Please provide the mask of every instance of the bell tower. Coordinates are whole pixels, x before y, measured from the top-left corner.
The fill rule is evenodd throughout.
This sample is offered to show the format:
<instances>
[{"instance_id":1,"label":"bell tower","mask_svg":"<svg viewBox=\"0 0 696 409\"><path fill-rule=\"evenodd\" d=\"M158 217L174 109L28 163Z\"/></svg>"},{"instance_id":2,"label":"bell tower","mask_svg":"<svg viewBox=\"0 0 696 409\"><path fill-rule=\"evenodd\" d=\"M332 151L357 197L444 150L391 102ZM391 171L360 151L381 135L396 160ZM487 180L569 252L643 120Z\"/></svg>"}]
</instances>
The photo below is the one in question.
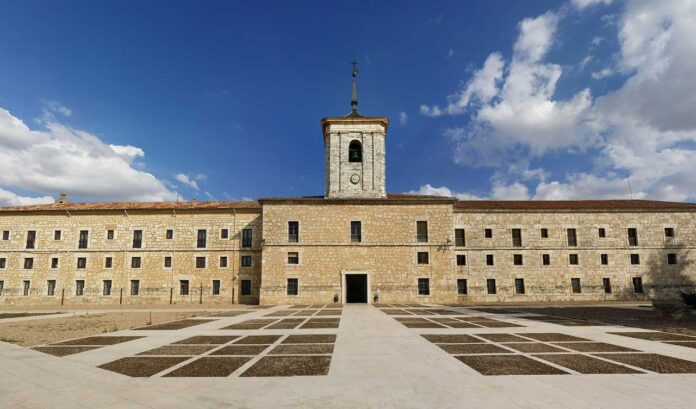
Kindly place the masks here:
<instances>
[{"instance_id":1,"label":"bell tower","mask_svg":"<svg viewBox=\"0 0 696 409\"><path fill-rule=\"evenodd\" d=\"M356 80L358 74L357 63L353 60L351 112L343 117L329 117L321 120L325 149L325 198L377 198L386 197L385 152L385 141L389 120L385 117L369 117L361 115L358 111Z\"/></svg>"}]
</instances>

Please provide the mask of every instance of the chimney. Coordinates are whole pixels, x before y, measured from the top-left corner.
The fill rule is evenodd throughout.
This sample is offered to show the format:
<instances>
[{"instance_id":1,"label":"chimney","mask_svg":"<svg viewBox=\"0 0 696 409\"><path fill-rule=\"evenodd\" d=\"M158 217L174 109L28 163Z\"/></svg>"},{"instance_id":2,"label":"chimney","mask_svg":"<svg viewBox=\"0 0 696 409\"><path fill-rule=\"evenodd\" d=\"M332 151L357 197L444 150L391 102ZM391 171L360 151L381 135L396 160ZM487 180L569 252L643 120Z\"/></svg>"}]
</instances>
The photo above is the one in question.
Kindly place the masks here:
<instances>
[{"instance_id":1,"label":"chimney","mask_svg":"<svg viewBox=\"0 0 696 409\"><path fill-rule=\"evenodd\" d=\"M69 202L66 197L67 197L67 194L65 193L60 193L58 198L55 203L60 204L69 203Z\"/></svg>"}]
</instances>

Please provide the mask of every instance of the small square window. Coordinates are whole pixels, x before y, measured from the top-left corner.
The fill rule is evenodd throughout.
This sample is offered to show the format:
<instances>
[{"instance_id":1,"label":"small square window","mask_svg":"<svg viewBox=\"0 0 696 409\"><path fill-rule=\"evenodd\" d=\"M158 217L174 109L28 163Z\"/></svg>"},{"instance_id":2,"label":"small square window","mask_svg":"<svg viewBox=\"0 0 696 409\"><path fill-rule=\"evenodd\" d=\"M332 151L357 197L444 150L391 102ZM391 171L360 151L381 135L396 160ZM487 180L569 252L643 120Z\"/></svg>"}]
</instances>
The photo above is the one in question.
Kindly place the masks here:
<instances>
[{"instance_id":1,"label":"small square window","mask_svg":"<svg viewBox=\"0 0 696 409\"><path fill-rule=\"evenodd\" d=\"M578 254L570 254L569 257L569 264L572 265L578 265L579 263L579 259Z\"/></svg>"},{"instance_id":2,"label":"small square window","mask_svg":"<svg viewBox=\"0 0 696 409\"><path fill-rule=\"evenodd\" d=\"M644 293L643 285L641 277L633 277L632 282L633 283L634 293L640 294Z\"/></svg>"},{"instance_id":3,"label":"small square window","mask_svg":"<svg viewBox=\"0 0 696 409\"><path fill-rule=\"evenodd\" d=\"M667 261L669 265L676 265L677 263L677 254L675 253L671 253L667 254Z\"/></svg>"},{"instance_id":4,"label":"small square window","mask_svg":"<svg viewBox=\"0 0 696 409\"><path fill-rule=\"evenodd\" d=\"M87 259L84 257L80 257L78 258L77 259L77 269L85 269L87 264Z\"/></svg>"},{"instance_id":5,"label":"small square window","mask_svg":"<svg viewBox=\"0 0 696 409\"><path fill-rule=\"evenodd\" d=\"M298 294L298 287L299 287L297 278L288 278L287 281L287 295L292 296L297 296Z\"/></svg>"},{"instance_id":6,"label":"small square window","mask_svg":"<svg viewBox=\"0 0 696 409\"><path fill-rule=\"evenodd\" d=\"M486 265L491 266L495 265L494 264L494 255L491 254L487 254L486 257Z\"/></svg>"},{"instance_id":7,"label":"small square window","mask_svg":"<svg viewBox=\"0 0 696 409\"><path fill-rule=\"evenodd\" d=\"M426 296L430 295L429 280L429 278L418 278L417 285L418 283L418 295L421 296Z\"/></svg>"},{"instance_id":8,"label":"small square window","mask_svg":"<svg viewBox=\"0 0 696 409\"><path fill-rule=\"evenodd\" d=\"M111 295L112 284L112 280L103 280L103 294L104 296L108 296Z\"/></svg>"},{"instance_id":9,"label":"small square window","mask_svg":"<svg viewBox=\"0 0 696 409\"><path fill-rule=\"evenodd\" d=\"M548 238L548 229L546 228L541 228L540 230L540 234L541 238Z\"/></svg>"},{"instance_id":10,"label":"small square window","mask_svg":"<svg viewBox=\"0 0 696 409\"><path fill-rule=\"evenodd\" d=\"M51 258L51 268L54 269L58 268L59 266L59 259L58 257L55 257Z\"/></svg>"},{"instance_id":11,"label":"small square window","mask_svg":"<svg viewBox=\"0 0 696 409\"><path fill-rule=\"evenodd\" d=\"M429 264L429 253L427 252L418 252L417 255L417 261L419 265L425 265Z\"/></svg>"},{"instance_id":12,"label":"small square window","mask_svg":"<svg viewBox=\"0 0 696 409\"><path fill-rule=\"evenodd\" d=\"M610 278L604 278L602 279L603 289L605 294L611 294L612 292L612 290Z\"/></svg>"},{"instance_id":13,"label":"small square window","mask_svg":"<svg viewBox=\"0 0 696 409\"><path fill-rule=\"evenodd\" d=\"M467 279L457 279L457 291L458 295L467 295L468 293L468 286Z\"/></svg>"},{"instance_id":14,"label":"small square window","mask_svg":"<svg viewBox=\"0 0 696 409\"><path fill-rule=\"evenodd\" d=\"M195 264L196 268L205 268L206 266L206 257L196 257Z\"/></svg>"},{"instance_id":15,"label":"small square window","mask_svg":"<svg viewBox=\"0 0 696 409\"><path fill-rule=\"evenodd\" d=\"M114 238L114 230L107 230L107 235L106 233L107 239L108 240L113 240Z\"/></svg>"},{"instance_id":16,"label":"small square window","mask_svg":"<svg viewBox=\"0 0 696 409\"><path fill-rule=\"evenodd\" d=\"M458 254L457 256L456 254L456 265L459 266L465 266L466 264L466 255L462 254Z\"/></svg>"},{"instance_id":17,"label":"small square window","mask_svg":"<svg viewBox=\"0 0 696 409\"><path fill-rule=\"evenodd\" d=\"M252 256L250 255L242 255L241 258L241 267L251 267L252 265Z\"/></svg>"},{"instance_id":18,"label":"small square window","mask_svg":"<svg viewBox=\"0 0 696 409\"><path fill-rule=\"evenodd\" d=\"M491 295L496 294L497 292L496 284L496 280L494 279L488 279L486 280L487 288L487 293Z\"/></svg>"},{"instance_id":19,"label":"small square window","mask_svg":"<svg viewBox=\"0 0 696 409\"><path fill-rule=\"evenodd\" d=\"M516 294L521 295L525 294L525 286L524 279L520 278L515 278L514 281Z\"/></svg>"},{"instance_id":20,"label":"small square window","mask_svg":"<svg viewBox=\"0 0 696 409\"><path fill-rule=\"evenodd\" d=\"M33 258L25 258L24 261L24 269L33 269Z\"/></svg>"},{"instance_id":21,"label":"small square window","mask_svg":"<svg viewBox=\"0 0 696 409\"><path fill-rule=\"evenodd\" d=\"M229 230L227 229L221 229L220 234L220 238L223 239L228 239L229 237Z\"/></svg>"},{"instance_id":22,"label":"small square window","mask_svg":"<svg viewBox=\"0 0 696 409\"><path fill-rule=\"evenodd\" d=\"M287 264L295 265L299 264L299 253L297 252L288 252L287 255Z\"/></svg>"},{"instance_id":23,"label":"small square window","mask_svg":"<svg viewBox=\"0 0 696 409\"><path fill-rule=\"evenodd\" d=\"M220 268L226 268L228 265L228 260L227 256L221 256L219 259L219 264Z\"/></svg>"},{"instance_id":24,"label":"small square window","mask_svg":"<svg viewBox=\"0 0 696 409\"><path fill-rule=\"evenodd\" d=\"M488 228L486 229L484 229L484 237L487 238L491 238L493 237L493 233L492 229Z\"/></svg>"},{"instance_id":25,"label":"small square window","mask_svg":"<svg viewBox=\"0 0 696 409\"><path fill-rule=\"evenodd\" d=\"M141 266L141 258L139 257L132 257L131 260L131 268L140 268Z\"/></svg>"},{"instance_id":26,"label":"small square window","mask_svg":"<svg viewBox=\"0 0 696 409\"><path fill-rule=\"evenodd\" d=\"M675 237L674 228L670 227L664 229L665 234L665 238L669 239L673 239Z\"/></svg>"},{"instance_id":27,"label":"small square window","mask_svg":"<svg viewBox=\"0 0 696 409\"><path fill-rule=\"evenodd\" d=\"M550 261L550 255L548 254L542 254L542 265L547 266L551 264Z\"/></svg>"},{"instance_id":28,"label":"small square window","mask_svg":"<svg viewBox=\"0 0 696 409\"><path fill-rule=\"evenodd\" d=\"M180 294L181 296L185 296L189 295L189 280L180 280Z\"/></svg>"},{"instance_id":29,"label":"small square window","mask_svg":"<svg viewBox=\"0 0 696 409\"><path fill-rule=\"evenodd\" d=\"M212 295L220 295L220 280L212 280Z\"/></svg>"},{"instance_id":30,"label":"small square window","mask_svg":"<svg viewBox=\"0 0 696 409\"><path fill-rule=\"evenodd\" d=\"M599 238L606 238L606 229L604 228L598 228L598 234Z\"/></svg>"},{"instance_id":31,"label":"small square window","mask_svg":"<svg viewBox=\"0 0 696 409\"><path fill-rule=\"evenodd\" d=\"M243 296L251 296L252 294L252 284L251 280L246 279L242 279L240 283L240 295Z\"/></svg>"},{"instance_id":32,"label":"small square window","mask_svg":"<svg viewBox=\"0 0 696 409\"><path fill-rule=\"evenodd\" d=\"M572 293L577 294L581 293L581 285L580 278L571 278L571 287Z\"/></svg>"},{"instance_id":33,"label":"small square window","mask_svg":"<svg viewBox=\"0 0 696 409\"><path fill-rule=\"evenodd\" d=\"M172 266L172 257L170 256L165 256L164 259L164 267L167 268L171 268Z\"/></svg>"},{"instance_id":34,"label":"small square window","mask_svg":"<svg viewBox=\"0 0 696 409\"><path fill-rule=\"evenodd\" d=\"M640 258L639 254L630 254L630 264L633 265L639 265L640 263Z\"/></svg>"},{"instance_id":35,"label":"small square window","mask_svg":"<svg viewBox=\"0 0 696 409\"><path fill-rule=\"evenodd\" d=\"M110 256L106 257L105 258L105 268L112 268L113 264L113 258Z\"/></svg>"},{"instance_id":36,"label":"small square window","mask_svg":"<svg viewBox=\"0 0 696 409\"><path fill-rule=\"evenodd\" d=\"M62 238L62 231L60 230L55 230L54 233L54 240L61 240Z\"/></svg>"},{"instance_id":37,"label":"small square window","mask_svg":"<svg viewBox=\"0 0 696 409\"><path fill-rule=\"evenodd\" d=\"M513 257L513 261L514 265L520 266L523 265L523 255L519 254L514 254Z\"/></svg>"},{"instance_id":38,"label":"small square window","mask_svg":"<svg viewBox=\"0 0 696 409\"><path fill-rule=\"evenodd\" d=\"M600 254L600 261L601 265L608 265L608 254Z\"/></svg>"},{"instance_id":39,"label":"small square window","mask_svg":"<svg viewBox=\"0 0 696 409\"><path fill-rule=\"evenodd\" d=\"M76 290L75 295L78 296L83 296L84 294L85 281L83 280L76 280L75 285L76 283Z\"/></svg>"},{"instance_id":40,"label":"small square window","mask_svg":"<svg viewBox=\"0 0 696 409\"><path fill-rule=\"evenodd\" d=\"M174 230L172 229L167 229L165 234L166 240L172 240L174 237Z\"/></svg>"},{"instance_id":41,"label":"small square window","mask_svg":"<svg viewBox=\"0 0 696 409\"><path fill-rule=\"evenodd\" d=\"M135 296L139 295L140 281L141 280L131 280L130 283L130 295Z\"/></svg>"}]
</instances>

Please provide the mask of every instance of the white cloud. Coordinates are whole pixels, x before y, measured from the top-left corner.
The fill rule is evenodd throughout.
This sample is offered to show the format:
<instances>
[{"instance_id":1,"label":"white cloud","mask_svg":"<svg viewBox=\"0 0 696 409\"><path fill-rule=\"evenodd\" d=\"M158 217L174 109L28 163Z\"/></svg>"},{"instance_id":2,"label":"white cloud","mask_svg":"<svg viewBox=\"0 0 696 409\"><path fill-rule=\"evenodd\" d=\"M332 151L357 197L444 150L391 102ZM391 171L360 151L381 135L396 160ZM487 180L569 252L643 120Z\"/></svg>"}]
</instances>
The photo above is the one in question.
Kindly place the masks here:
<instances>
[{"instance_id":1,"label":"white cloud","mask_svg":"<svg viewBox=\"0 0 696 409\"><path fill-rule=\"evenodd\" d=\"M55 120L52 115L45 116L40 122L46 130L32 130L21 120L0 107L0 185L5 190L12 187L44 195L37 198L28 198L16 195L7 199L19 203L35 200L46 202L49 195L65 192L73 199L85 198L97 200L151 200L156 201L173 199L175 195L159 180L151 174L138 170L131 165L135 157L143 157L142 150L131 146L108 145L92 134L69 127Z\"/></svg>"},{"instance_id":2,"label":"white cloud","mask_svg":"<svg viewBox=\"0 0 696 409\"><path fill-rule=\"evenodd\" d=\"M44 204L52 203L56 200L53 197L49 196L33 197L21 196L14 193L6 190L0 187L0 206L17 206L21 205Z\"/></svg>"},{"instance_id":3,"label":"white cloud","mask_svg":"<svg viewBox=\"0 0 696 409\"><path fill-rule=\"evenodd\" d=\"M447 58L451 58L452 57L456 54L455 53L454 49L450 48L447 53Z\"/></svg>"},{"instance_id":4,"label":"white cloud","mask_svg":"<svg viewBox=\"0 0 696 409\"><path fill-rule=\"evenodd\" d=\"M46 110L54 113L58 113L62 115L67 117L72 115L72 111L70 108L66 107L59 103L54 101L46 101L44 108Z\"/></svg>"},{"instance_id":5,"label":"white cloud","mask_svg":"<svg viewBox=\"0 0 696 409\"><path fill-rule=\"evenodd\" d=\"M592 72L591 76L595 79L602 79L613 75L615 73L609 68L605 68L601 70L600 71Z\"/></svg>"},{"instance_id":6,"label":"white cloud","mask_svg":"<svg viewBox=\"0 0 696 409\"><path fill-rule=\"evenodd\" d=\"M435 187L428 184L423 185L417 190L406 192L409 194L416 194L423 195L436 196L453 197L462 200L479 200L484 199L473 194L465 193L457 193L446 187Z\"/></svg>"},{"instance_id":7,"label":"white cloud","mask_svg":"<svg viewBox=\"0 0 696 409\"><path fill-rule=\"evenodd\" d=\"M178 173L180 174L175 175L176 180L185 185L186 185L195 190L199 190L200 189L196 181L191 178L187 175L182 173Z\"/></svg>"},{"instance_id":8,"label":"white cloud","mask_svg":"<svg viewBox=\"0 0 696 409\"><path fill-rule=\"evenodd\" d=\"M597 5L598 4L607 5L611 4L614 0L571 0L571 3L576 7L581 10L591 6Z\"/></svg>"},{"instance_id":9,"label":"white cloud","mask_svg":"<svg viewBox=\"0 0 696 409\"><path fill-rule=\"evenodd\" d=\"M402 111L403 112L399 112L399 121L400 125L406 125L408 121L408 117L407 113Z\"/></svg>"}]
</instances>

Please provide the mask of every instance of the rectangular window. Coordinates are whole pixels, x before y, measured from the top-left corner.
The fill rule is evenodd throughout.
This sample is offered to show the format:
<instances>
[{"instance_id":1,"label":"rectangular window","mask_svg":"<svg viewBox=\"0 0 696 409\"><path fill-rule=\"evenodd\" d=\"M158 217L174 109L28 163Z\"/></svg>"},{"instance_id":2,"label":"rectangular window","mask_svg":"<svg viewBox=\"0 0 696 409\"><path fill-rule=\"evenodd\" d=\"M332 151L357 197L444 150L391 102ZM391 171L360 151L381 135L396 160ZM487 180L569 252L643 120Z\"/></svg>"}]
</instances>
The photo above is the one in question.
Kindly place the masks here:
<instances>
[{"instance_id":1,"label":"rectangular window","mask_svg":"<svg viewBox=\"0 0 696 409\"><path fill-rule=\"evenodd\" d=\"M671 253L667 254L667 263L670 265L676 265L677 263L677 254L675 253Z\"/></svg>"},{"instance_id":2,"label":"rectangular window","mask_svg":"<svg viewBox=\"0 0 696 409\"><path fill-rule=\"evenodd\" d=\"M298 252L288 252L287 255L287 264L292 264L296 265L299 264L299 256Z\"/></svg>"},{"instance_id":3,"label":"rectangular window","mask_svg":"<svg viewBox=\"0 0 696 409\"><path fill-rule=\"evenodd\" d=\"M547 266L551 264L550 261L550 255L548 254L542 254L542 265Z\"/></svg>"},{"instance_id":4,"label":"rectangular window","mask_svg":"<svg viewBox=\"0 0 696 409\"><path fill-rule=\"evenodd\" d=\"M606 232L605 228L598 228L598 237L601 238L606 238Z\"/></svg>"},{"instance_id":5,"label":"rectangular window","mask_svg":"<svg viewBox=\"0 0 696 409\"><path fill-rule=\"evenodd\" d=\"M493 234L492 229L488 228L486 229L484 229L484 237L487 238L492 238L493 236Z\"/></svg>"},{"instance_id":6,"label":"rectangular window","mask_svg":"<svg viewBox=\"0 0 696 409\"><path fill-rule=\"evenodd\" d=\"M24 261L24 269L33 269L33 258L25 258Z\"/></svg>"},{"instance_id":7,"label":"rectangular window","mask_svg":"<svg viewBox=\"0 0 696 409\"><path fill-rule=\"evenodd\" d=\"M456 254L456 265L459 266L465 266L466 264L466 255L462 254L458 254L457 256Z\"/></svg>"},{"instance_id":8,"label":"rectangular window","mask_svg":"<svg viewBox=\"0 0 696 409\"><path fill-rule=\"evenodd\" d=\"M418 252L417 255L417 263L420 265L425 265L429 264L429 253L427 252Z\"/></svg>"},{"instance_id":9,"label":"rectangular window","mask_svg":"<svg viewBox=\"0 0 696 409\"><path fill-rule=\"evenodd\" d=\"M133 237L132 248L141 248L142 246L142 230L134 230L133 233Z\"/></svg>"},{"instance_id":10,"label":"rectangular window","mask_svg":"<svg viewBox=\"0 0 696 409\"><path fill-rule=\"evenodd\" d=\"M611 283L610 278L604 278L602 279L603 289L605 294L611 294L612 292Z\"/></svg>"},{"instance_id":11,"label":"rectangular window","mask_svg":"<svg viewBox=\"0 0 696 409\"><path fill-rule=\"evenodd\" d=\"M47 295L49 296L53 296L55 295L56 281L57 280L47 280Z\"/></svg>"},{"instance_id":12,"label":"rectangular window","mask_svg":"<svg viewBox=\"0 0 696 409\"><path fill-rule=\"evenodd\" d=\"M107 240L113 240L114 238L114 230L110 230L112 229L108 230L106 235Z\"/></svg>"},{"instance_id":13,"label":"rectangular window","mask_svg":"<svg viewBox=\"0 0 696 409\"><path fill-rule=\"evenodd\" d=\"M486 265L491 266L495 265L494 264L494 256L492 254L488 254L487 256L486 254Z\"/></svg>"},{"instance_id":14,"label":"rectangular window","mask_svg":"<svg viewBox=\"0 0 696 409\"><path fill-rule=\"evenodd\" d=\"M523 256L520 254L514 254L513 257L513 264L519 266L523 265Z\"/></svg>"},{"instance_id":15,"label":"rectangular window","mask_svg":"<svg viewBox=\"0 0 696 409\"><path fill-rule=\"evenodd\" d=\"M0 258L0 269L5 269L7 265L7 259L5 258Z\"/></svg>"},{"instance_id":16,"label":"rectangular window","mask_svg":"<svg viewBox=\"0 0 696 409\"><path fill-rule=\"evenodd\" d=\"M55 230L54 233L54 240L61 240L62 238L62 231L60 230Z\"/></svg>"},{"instance_id":17,"label":"rectangular window","mask_svg":"<svg viewBox=\"0 0 696 409\"><path fill-rule=\"evenodd\" d=\"M522 245L522 236L521 229L512 229L511 234L512 232L512 246L515 247L521 247Z\"/></svg>"},{"instance_id":18,"label":"rectangular window","mask_svg":"<svg viewBox=\"0 0 696 409\"><path fill-rule=\"evenodd\" d=\"M580 278L571 278L571 285L572 293L577 294L581 293L581 285Z\"/></svg>"},{"instance_id":19,"label":"rectangular window","mask_svg":"<svg viewBox=\"0 0 696 409\"><path fill-rule=\"evenodd\" d=\"M287 295L292 296L297 296L298 294L298 279L296 278L288 278L287 281Z\"/></svg>"},{"instance_id":20,"label":"rectangular window","mask_svg":"<svg viewBox=\"0 0 696 409\"><path fill-rule=\"evenodd\" d=\"M242 229L242 247L244 248L248 248L252 247L253 236L253 232L252 229Z\"/></svg>"},{"instance_id":21,"label":"rectangular window","mask_svg":"<svg viewBox=\"0 0 696 409\"><path fill-rule=\"evenodd\" d=\"M227 229L221 229L220 234L220 238L223 239L228 239L229 237L229 230Z\"/></svg>"},{"instance_id":22,"label":"rectangular window","mask_svg":"<svg viewBox=\"0 0 696 409\"><path fill-rule=\"evenodd\" d=\"M601 265L608 265L608 254L600 254L600 261Z\"/></svg>"},{"instance_id":23,"label":"rectangular window","mask_svg":"<svg viewBox=\"0 0 696 409\"><path fill-rule=\"evenodd\" d=\"M418 278L418 295L423 296L425 296L430 295L429 280L429 278Z\"/></svg>"},{"instance_id":24,"label":"rectangular window","mask_svg":"<svg viewBox=\"0 0 696 409\"><path fill-rule=\"evenodd\" d=\"M139 257L132 257L131 260L131 268L140 268L141 266L141 258Z\"/></svg>"},{"instance_id":25,"label":"rectangular window","mask_svg":"<svg viewBox=\"0 0 696 409\"><path fill-rule=\"evenodd\" d=\"M252 256L250 255L242 255L241 258L241 267L251 267L252 265Z\"/></svg>"},{"instance_id":26,"label":"rectangular window","mask_svg":"<svg viewBox=\"0 0 696 409\"><path fill-rule=\"evenodd\" d=\"M35 247L36 235L36 231L29 231L27 232L26 249L34 249Z\"/></svg>"},{"instance_id":27,"label":"rectangular window","mask_svg":"<svg viewBox=\"0 0 696 409\"><path fill-rule=\"evenodd\" d=\"M226 268L228 265L228 260L227 256L221 256L219 259L219 264L220 268Z\"/></svg>"},{"instance_id":28,"label":"rectangular window","mask_svg":"<svg viewBox=\"0 0 696 409\"><path fill-rule=\"evenodd\" d=\"M112 280L103 280L103 296L109 296L111 295L112 285Z\"/></svg>"},{"instance_id":29,"label":"rectangular window","mask_svg":"<svg viewBox=\"0 0 696 409\"><path fill-rule=\"evenodd\" d=\"M546 228L541 228L540 230L540 234L541 238L548 238L548 229Z\"/></svg>"},{"instance_id":30,"label":"rectangular window","mask_svg":"<svg viewBox=\"0 0 696 409\"><path fill-rule=\"evenodd\" d=\"M207 231L204 229L199 229L197 232L197 248L205 248L207 244Z\"/></svg>"},{"instance_id":31,"label":"rectangular window","mask_svg":"<svg viewBox=\"0 0 696 409\"><path fill-rule=\"evenodd\" d=\"M23 290L22 292L23 296L29 296L30 290L30 281L28 280L23 280Z\"/></svg>"},{"instance_id":32,"label":"rectangular window","mask_svg":"<svg viewBox=\"0 0 696 409\"><path fill-rule=\"evenodd\" d=\"M167 229L165 234L166 240L172 240L174 236L174 230L172 229Z\"/></svg>"},{"instance_id":33,"label":"rectangular window","mask_svg":"<svg viewBox=\"0 0 696 409\"><path fill-rule=\"evenodd\" d=\"M351 221L350 226L350 234L351 242L356 243L360 243L362 238L361 231L361 221Z\"/></svg>"},{"instance_id":34,"label":"rectangular window","mask_svg":"<svg viewBox=\"0 0 696 409\"><path fill-rule=\"evenodd\" d=\"M78 296L83 296L84 294L84 288L85 284L84 280L76 280L75 285L75 295Z\"/></svg>"},{"instance_id":35,"label":"rectangular window","mask_svg":"<svg viewBox=\"0 0 696 409\"><path fill-rule=\"evenodd\" d=\"M88 243L89 233L87 230L80 230L79 233L78 249L85 249L88 247Z\"/></svg>"},{"instance_id":36,"label":"rectangular window","mask_svg":"<svg viewBox=\"0 0 696 409\"><path fill-rule=\"evenodd\" d=\"M252 294L252 285L251 280L246 279L242 279L241 282L240 287L241 285L240 292L241 296L251 296Z\"/></svg>"},{"instance_id":37,"label":"rectangular window","mask_svg":"<svg viewBox=\"0 0 696 409\"><path fill-rule=\"evenodd\" d=\"M567 234L568 246L577 246L577 240L576 229L572 228L568 228L570 229L567 229Z\"/></svg>"},{"instance_id":38,"label":"rectangular window","mask_svg":"<svg viewBox=\"0 0 696 409\"><path fill-rule=\"evenodd\" d=\"M77 269L85 269L87 265L87 261L86 257L78 257L77 260Z\"/></svg>"},{"instance_id":39,"label":"rectangular window","mask_svg":"<svg viewBox=\"0 0 696 409\"><path fill-rule=\"evenodd\" d=\"M639 254L630 254L630 264L633 265L639 265L640 263L640 259Z\"/></svg>"},{"instance_id":40,"label":"rectangular window","mask_svg":"<svg viewBox=\"0 0 696 409\"><path fill-rule=\"evenodd\" d=\"M185 296L189 295L189 280L180 280L180 294L181 296Z\"/></svg>"},{"instance_id":41,"label":"rectangular window","mask_svg":"<svg viewBox=\"0 0 696 409\"><path fill-rule=\"evenodd\" d=\"M458 228L460 229L455 229L455 246L460 247L465 247L466 243L465 236L465 229Z\"/></svg>"},{"instance_id":42,"label":"rectangular window","mask_svg":"<svg viewBox=\"0 0 696 409\"><path fill-rule=\"evenodd\" d=\"M457 279L457 291L458 295L467 295L468 293L468 286L467 279Z\"/></svg>"},{"instance_id":43,"label":"rectangular window","mask_svg":"<svg viewBox=\"0 0 696 409\"><path fill-rule=\"evenodd\" d=\"M579 263L579 259L578 254L570 254L569 257L569 264L572 265L578 265Z\"/></svg>"},{"instance_id":44,"label":"rectangular window","mask_svg":"<svg viewBox=\"0 0 696 409\"><path fill-rule=\"evenodd\" d=\"M212 295L220 295L220 280L212 280Z\"/></svg>"},{"instance_id":45,"label":"rectangular window","mask_svg":"<svg viewBox=\"0 0 696 409\"><path fill-rule=\"evenodd\" d=\"M665 234L665 238L669 239L673 239L675 237L674 228L670 227L664 229Z\"/></svg>"},{"instance_id":46,"label":"rectangular window","mask_svg":"<svg viewBox=\"0 0 696 409\"><path fill-rule=\"evenodd\" d=\"M164 267L167 268L171 268L172 266L172 257L170 256L165 256L164 259Z\"/></svg>"},{"instance_id":47,"label":"rectangular window","mask_svg":"<svg viewBox=\"0 0 696 409\"><path fill-rule=\"evenodd\" d=\"M140 280L131 280L130 283L130 295L135 296L139 295L140 284Z\"/></svg>"},{"instance_id":48,"label":"rectangular window","mask_svg":"<svg viewBox=\"0 0 696 409\"><path fill-rule=\"evenodd\" d=\"M55 257L54 256L51 260L51 268L53 268L54 269L59 267L59 258Z\"/></svg>"},{"instance_id":49,"label":"rectangular window","mask_svg":"<svg viewBox=\"0 0 696 409\"><path fill-rule=\"evenodd\" d=\"M628 238L629 246L638 246L638 242L637 229L635 228L628 228L627 232L628 234Z\"/></svg>"},{"instance_id":50,"label":"rectangular window","mask_svg":"<svg viewBox=\"0 0 696 409\"><path fill-rule=\"evenodd\" d=\"M107 256L106 258L105 256L105 265L104 263L105 268L112 268L113 264L113 259L111 256Z\"/></svg>"},{"instance_id":51,"label":"rectangular window","mask_svg":"<svg viewBox=\"0 0 696 409\"><path fill-rule=\"evenodd\" d=\"M525 294L525 286L524 279L520 278L515 278L514 281L516 294L521 295Z\"/></svg>"},{"instance_id":52,"label":"rectangular window","mask_svg":"<svg viewBox=\"0 0 696 409\"><path fill-rule=\"evenodd\" d=\"M206 266L206 257L196 257L196 261L195 262L196 268L205 268Z\"/></svg>"},{"instance_id":53,"label":"rectangular window","mask_svg":"<svg viewBox=\"0 0 696 409\"><path fill-rule=\"evenodd\" d=\"M427 243L428 241L428 226L427 221L418 221L416 222L417 226L417 242L420 243Z\"/></svg>"},{"instance_id":54,"label":"rectangular window","mask_svg":"<svg viewBox=\"0 0 696 409\"><path fill-rule=\"evenodd\" d=\"M2 240L6 241L10 239L10 231L3 231L2 238Z\"/></svg>"},{"instance_id":55,"label":"rectangular window","mask_svg":"<svg viewBox=\"0 0 696 409\"><path fill-rule=\"evenodd\" d=\"M642 280L642 277L633 277L632 280L633 285L634 293L641 294L644 292Z\"/></svg>"},{"instance_id":56,"label":"rectangular window","mask_svg":"<svg viewBox=\"0 0 696 409\"><path fill-rule=\"evenodd\" d=\"M290 243L296 242L294 243L299 242L299 222L297 221L289 221L288 224L288 242L292 242Z\"/></svg>"},{"instance_id":57,"label":"rectangular window","mask_svg":"<svg viewBox=\"0 0 696 409\"><path fill-rule=\"evenodd\" d=\"M496 281L495 279L488 279L486 280L487 288L487 293L490 294L497 294Z\"/></svg>"},{"instance_id":58,"label":"rectangular window","mask_svg":"<svg viewBox=\"0 0 696 409\"><path fill-rule=\"evenodd\" d=\"M3 294L4 288L4 281L2 280L0 280L0 296L4 295Z\"/></svg>"}]
</instances>

